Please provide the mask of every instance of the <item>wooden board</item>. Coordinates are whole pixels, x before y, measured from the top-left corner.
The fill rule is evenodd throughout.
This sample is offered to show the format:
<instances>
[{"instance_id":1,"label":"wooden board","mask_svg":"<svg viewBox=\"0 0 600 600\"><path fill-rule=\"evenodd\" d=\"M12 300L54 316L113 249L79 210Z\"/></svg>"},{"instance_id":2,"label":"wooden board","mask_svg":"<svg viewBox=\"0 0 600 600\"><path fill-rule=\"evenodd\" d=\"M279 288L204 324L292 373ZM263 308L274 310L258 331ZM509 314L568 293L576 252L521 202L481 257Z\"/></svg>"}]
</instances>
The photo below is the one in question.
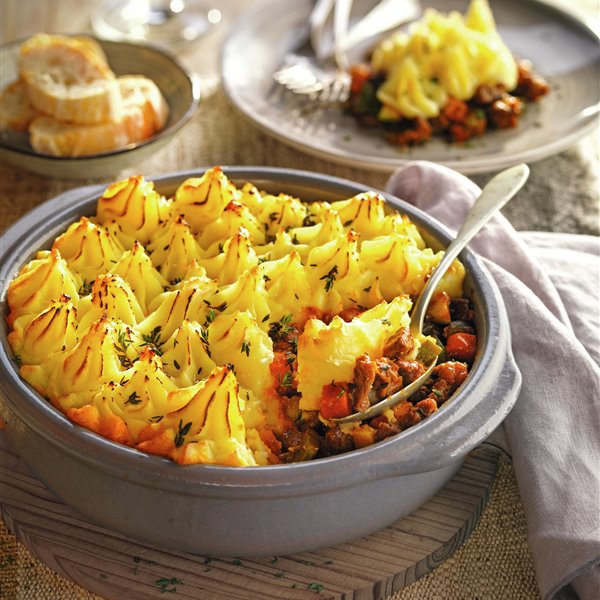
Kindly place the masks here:
<instances>
[{"instance_id":1,"label":"wooden board","mask_svg":"<svg viewBox=\"0 0 600 600\"><path fill-rule=\"evenodd\" d=\"M210 600L230 599L275 600L327 598L360 600L381 598L411 583L445 560L471 533L488 499L497 464L497 454L480 448L467 457L463 466L445 488L413 514L370 536L323 550L292 555L245 559L210 557L165 551L136 542L91 523L61 501L36 479L10 447L5 436L0 432L0 513L6 524L40 561L56 572L108 600L142 600L175 597L179 599Z\"/></svg>"}]
</instances>

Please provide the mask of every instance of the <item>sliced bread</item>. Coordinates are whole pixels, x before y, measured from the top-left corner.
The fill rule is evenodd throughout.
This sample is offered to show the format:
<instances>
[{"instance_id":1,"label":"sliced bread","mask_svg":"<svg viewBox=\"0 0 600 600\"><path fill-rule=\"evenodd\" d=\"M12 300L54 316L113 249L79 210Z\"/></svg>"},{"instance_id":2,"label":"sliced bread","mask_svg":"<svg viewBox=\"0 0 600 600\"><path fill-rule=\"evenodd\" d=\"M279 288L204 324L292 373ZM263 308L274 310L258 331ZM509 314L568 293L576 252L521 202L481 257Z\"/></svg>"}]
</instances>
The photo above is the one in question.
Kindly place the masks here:
<instances>
[{"instance_id":1,"label":"sliced bread","mask_svg":"<svg viewBox=\"0 0 600 600\"><path fill-rule=\"evenodd\" d=\"M34 118L39 114L31 105L28 98L27 86L23 80L16 80L5 88L0 96L0 132L9 129L20 131L26 131Z\"/></svg>"},{"instance_id":2,"label":"sliced bread","mask_svg":"<svg viewBox=\"0 0 600 600\"><path fill-rule=\"evenodd\" d=\"M134 76L117 79L121 91L123 108L121 120L95 124L67 124L51 117L41 116L34 119L29 128L31 146L38 152L51 155L75 157L101 153L125 147L130 144L142 141L150 137L158 130L157 124L165 124L168 113L168 108L161 93L152 82L143 77Z\"/></svg>"},{"instance_id":3,"label":"sliced bread","mask_svg":"<svg viewBox=\"0 0 600 600\"><path fill-rule=\"evenodd\" d=\"M144 76L138 75L127 75L118 78L121 94L125 102L142 104L150 114L153 121L155 130L158 131L165 127L169 113L169 108L165 99L157 85L150 79Z\"/></svg>"},{"instance_id":4,"label":"sliced bread","mask_svg":"<svg viewBox=\"0 0 600 600\"><path fill-rule=\"evenodd\" d=\"M27 82L30 103L39 111L62 121L86 124L120 120L122 107L119 87L114 74L108 65L104 54L96 41L57 35L38 34L26 41L20 48L19 63L20 76Z\"/></svg>"}]
</instances>

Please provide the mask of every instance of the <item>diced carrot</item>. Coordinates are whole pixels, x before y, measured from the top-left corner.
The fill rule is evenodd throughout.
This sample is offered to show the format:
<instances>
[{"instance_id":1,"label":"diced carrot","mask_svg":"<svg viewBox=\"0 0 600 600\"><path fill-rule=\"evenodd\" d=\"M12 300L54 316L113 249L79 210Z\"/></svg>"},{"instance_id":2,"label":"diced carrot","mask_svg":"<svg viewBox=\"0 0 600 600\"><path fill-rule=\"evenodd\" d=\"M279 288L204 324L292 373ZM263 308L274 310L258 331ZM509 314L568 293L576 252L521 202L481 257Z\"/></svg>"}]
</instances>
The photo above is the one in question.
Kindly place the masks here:
<instances>
[{"instance_id":1,"label":"diced carrot","mask_svg":"<svg viewBox=\"0 0 600 600\"><path fill-rule=\"evenodd\" d=\"M450 127L450 133L453 141L458 142L462 142L466 141L472 137L472 132L466 124L461 123L459 124L452 124Z\"/></svg>"},{"instance_id":2,"label":"diced carrot","mask_svg":"<svg viewBox=\"0 0 600 600\"><path fill-rule=\"evenodd\" d=\"M290 378L292 374L291 371L291 366L288 360L288 353L277 351L274 354L274 358L270 366L270 371L273 377L275 387L280 386L285 377Z\"/></svg>"},{"instance_id":3,"label":"diced carrot","mask_svg":"<svg viewBox=\"0 0 600 600\"><path fill-rule=\"evenodd\" d=\"M351 399L350 394L345 384L332 382L323 386L320 410L322 417L326 419L335 418L340 418L351 414Z\"/></svg>"},{"instance_id":4,"label":"diced carrot","mask_svg":"<svg viewBox=\"0 0 600 600\"><path fill-rule=\"evenodd\" d=\"M351 93L359 93L366 82L372 74L372 72L369 66L365 64L357 64L352 66L350 70L351 80Z\"/></svg>"},{"instance_id":5,"label":"diced carrot","mask_svg":"<svg viewBox=\"0 0 600 600\"><path fill-rule=\"evenodd\" d=\"M446 345L446 351L450 357L470 363L473 359L475 355L477 344L477 339L475 335L464 333L455 333L448 338Z\"/></svg>"}]
</instances>

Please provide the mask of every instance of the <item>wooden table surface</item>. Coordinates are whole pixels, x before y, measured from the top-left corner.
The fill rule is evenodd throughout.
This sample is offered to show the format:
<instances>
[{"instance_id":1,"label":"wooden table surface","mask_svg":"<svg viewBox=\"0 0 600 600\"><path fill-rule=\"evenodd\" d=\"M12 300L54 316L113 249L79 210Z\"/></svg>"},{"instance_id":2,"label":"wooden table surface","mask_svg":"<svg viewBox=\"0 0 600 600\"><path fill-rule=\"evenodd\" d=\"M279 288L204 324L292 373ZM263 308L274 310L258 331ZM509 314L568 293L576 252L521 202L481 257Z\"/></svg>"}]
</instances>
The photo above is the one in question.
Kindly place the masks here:
<instances>
[{"instance_id":1,"label":"wooden table surface","mask_svg":"<svg viewBox=\"0 0 600 600\"><path fill-rule=\"evenodd\" d=\"M223 14L223 22L194 47L178 53L179 58L200 77L203 93L201 106L181 135L156 155L138 166L118 174L118 178L139 172L150 178L164 173L210 165L264 165L300 168L349 178L382 189L387 178L382 174L337 165L306 155L264 135L239 115L229 104L220 86L218 71L218 51L220 43L232 20L251 0L223 0L217 3ZM522 598L535 597L535 577L530 557L523 554L525 533L520 502L510 467L505 465L501 472L499 492L502 510L492 507L491 513L483 517L494 520L492 526L485 525L483 535L466 542L457 559L451 558L443 569L438 569L394 598L417 598L456 597ZM594 132L563 153L531 165L530 181L518 204L510 205L503 211L517 229L566 231L598 235L600 228L598 198L598 135ZM89 12L97 4L95 0L0 0L0 42L5 43L40 31L72 33L89 30ZM0 231L4 229L29 209L61 192L85 183L38 176L16 168L0 160ZM582 14L597 15L598 0L553 0L554 4L565 6ZM17 580L11 589L20 589L18 598L43 598L43 584L32 579L25 588ZM500 582L507 573L512 576L510 587L501 588ZM85 592L72 592L63 598L90 598ZM482 174L472 178L481 186L492 174ZM481 555L485 552L496 558L493 565ZM0 582L3 566L8 561L0 559ZM510 547L499 548L500 543Z\"/></svg>"}]
</instances>

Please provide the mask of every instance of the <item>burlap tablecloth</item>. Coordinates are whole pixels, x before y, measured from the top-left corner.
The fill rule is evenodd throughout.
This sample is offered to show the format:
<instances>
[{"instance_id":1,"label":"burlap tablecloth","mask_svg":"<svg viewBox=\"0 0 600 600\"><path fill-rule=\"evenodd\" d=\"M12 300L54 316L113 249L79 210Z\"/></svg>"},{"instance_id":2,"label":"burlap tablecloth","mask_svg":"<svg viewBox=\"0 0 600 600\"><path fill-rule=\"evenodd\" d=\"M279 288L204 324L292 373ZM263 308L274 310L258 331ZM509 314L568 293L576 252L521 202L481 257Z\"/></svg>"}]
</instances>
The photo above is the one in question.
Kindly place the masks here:
<instances>
[{"instance_id":1,"label":"burlap tablecloth","mask_svg":"<svg viewBox=\"0 0 600 600\"><path fill-rule=\"evenodd\" d=\"M220 3L226 20L193 50L181 55L182 60L201 77L203 93L201 107L181 134L155 156L136 167L107 178L106 182L141 172L149 178L170 172L215 165L265 165L298 168L349 178L382 190L387 179L386 175L336 165L304 154L262 134L230 106L220 86L217 74L219 42L230 20L246 3L241 0ZM407 588L391 596L389 600L428 599L486 599L520 600L539 597L531 556L526 540L525 521L512 467L502 458L490 501L472 536L456 553L435 570ZM600 230L598 195L598 145L596 135L591 135L566 152L532 165L529 183L518 199L502 211L519 230L546 230L598 234ZM0 521L0 597L9 600L86 600L98 598L52 572L34 558ZM2 0L0 18L2 37L5 42L40 30L73 32L87 29L87 11L95 3L91 0L54 0L41 4L32 0ZM3 230L28 210L63 191L89 182L50 179L29 173L0 162L0 226ZM489 179L490 173L472 177L480 186Z\"/></svg>"}]
</instances>

